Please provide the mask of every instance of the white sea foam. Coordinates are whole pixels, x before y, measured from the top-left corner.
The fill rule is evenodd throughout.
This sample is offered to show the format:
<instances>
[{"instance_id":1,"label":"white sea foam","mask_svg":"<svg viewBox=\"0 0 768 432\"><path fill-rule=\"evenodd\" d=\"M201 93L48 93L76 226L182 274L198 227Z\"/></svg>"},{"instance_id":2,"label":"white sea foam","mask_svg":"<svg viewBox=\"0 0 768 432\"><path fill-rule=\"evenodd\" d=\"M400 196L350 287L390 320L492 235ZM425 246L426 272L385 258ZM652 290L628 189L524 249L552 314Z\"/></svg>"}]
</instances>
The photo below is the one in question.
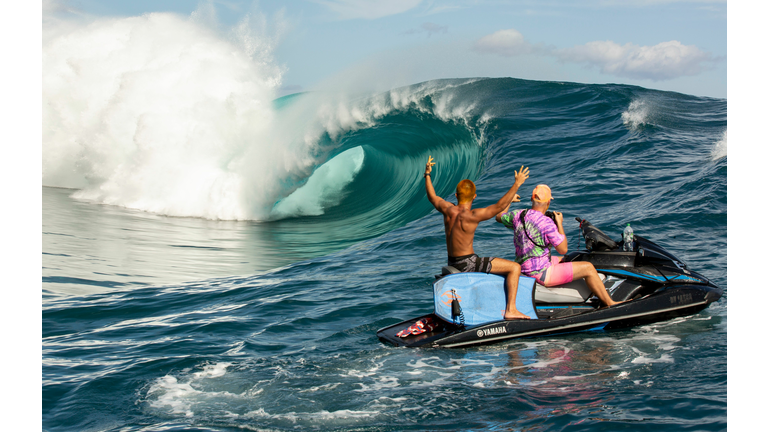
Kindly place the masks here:
<instances>
[{"instance_id":1,"label":"white sea foam","mask_svg":"<svg viewBox=\"0 0 768 432\"><path fill-rule=\"evenodd\" d=\"M678 342L680 342L680 338L671 334L659 334L659 331L655 328L649 326L647 327L642 327L636 330L639 334L630 339L634 342L649 342L656 345L656 349L667 351L670 351L679 348ZM657 323L650 326L663 326L665 327L671 325L668 323ZM638 350L634 346L633 349Z\"/></svg>"},{"instance_id":2,"label":"white sea foam","mask_svg":"<svg viewBox=\"0 0 768 432\"><path fill-rule=\"evenodd\" d=\"M636 129L646 124L649 118L650 110L650 106L646 101L641 99L632 101L626 111L622 113L622 122L631 129Z\"/></svg>"},{"instance_id":3,"label":"white sea foam","mask_svg":"<svg viewBox=\"0 0 768 432\"><path fill-rule=\"evenodd\" d=\"M321 390L324 391L332 390L341 385L341 383L336 382L338 383L331 383L325 384L318 386L314 386L308 389L300 390L299 389L299 393L313 393Z\"/></svg>"},{"instance_id":4,"label":"white sea foam","mask_svg":"<svg viewBox=\"0 0 768 432\"><path fill-rule=\"evenodd\" d=\"M255 185L244 185L242 173L247 170L290 169L290 156L273 148L268 135L273 116L271 101L281 78L281 69L270 60L272 48L258 30L248 31L253 20L246 18L229 35L219 32L207 23L202 10L187 18L165 13L154 13L130 18L98 18L86 23L51 23L43 29L43 185L82 188L75 197L172 215L244 220L254 214L242 200ZM257 157L270 152L272 157Z\"/></svg>"},{"instance_id":5,"label":"white sea foam","mask_svg":"<svg viewBox=\"0 0 768 432\"><path fill-rule=\"evenodd\" d=\"M281 420L286 420L295 423L302 421L317 421L340 420L345 420L375 417L381 413L375 411L340 410L331 412L323 410L317 412L307 413L300 413L292 412L281 414L271 414L260 408L244 415L245 417L256 418L265 418Z\"/></svg>"},{"instance_id":6,"label":"white sea foam","mask_svg":"<svg viewBox=\"0 0 768 432\"><path fill-rule=\"evenodd\" d=\"M727 156L727 130L722 133L721 138L716 141L711 151L711 158L715 161Z\"/></svg>"},{"instance_id":7,"label":"white sea foam","mask_svg":"<svg viewBox=\"0 0 768 432\"><path fill-rule=\"evenodd\" d=\"M200 384L209 380L224 377L227 373L227 368L232 365L226 361L204 366L201 371L195 372L180 379L172 375L167 375L156 380L150 387L147 393L149 404L152 408L187 417L195 416L195 410L199 407L207 407L211 400L225 400L237 399L243 396L225 390L209 391L199 390Z\"/></svg>"},{"instance_id":8,"label":"white sea foam","mask_svg":"<svg viewBox=\"0 0 768 432\"><path fill-rule=\"evenodd\" d=\"M306 412L294 412L270 414L263 408L256 408L264 396L264 385L269 385L273 380L259 380L250 388L243 390L241 377L228 371L232 364L226 361L206 365L200 370L186 369L181 371L175 376L170 374L156 380L148 388L146 400L148 408L164 415L194 417L200 413L209 414L214 411L221 416L233 418L238 417L260 417L288 421L294 423L301 421L336 421L353 420L378 415L378 411L355 411L349 410ZM307 390L311 392L319 390L331 390L339 384L330 384ZM276 377L285 375L280 367L277 367Z\"/></svg>"},{"instance_id":9,"label":"white sea foam","mask_svg":"<svg viewBox=\"0 0 768 432\"><path fill-rule=\"evenodd\" d=\"M232 364L227 362L222 362L211 365L206 365L202 371L196 372L192 375L193 379L214 378L220 377L225 375L227 368Z\"/></svg>"},{"instance_id":10,"label":"white sea foam","mask_svg":"<svg viewBox=\"0 0 768 432\"><path fill-rule=\"evenodd\" d=\"M193 410L192 412L190 399L201 392L191 387L190 383L179 383L176 377L168 375L157 380L149 389L148 396L157 398L149 404L155 408L170 408L170 411L175 414L182 414L188 417L194 416Z\"/></svg>"},{"instance_id":11,"label":"white sea foam","mask_svg":"<svg viewBox=\"0 0 768 432\"><path fill-rule=\"evenodd\" d=\"M674 359L668 354L662 354L660 357L656 358L644 356L639 356L632 360L632 363L637 364L642 364L665 363L674 363Z\"/></svg>"}]
</instances>

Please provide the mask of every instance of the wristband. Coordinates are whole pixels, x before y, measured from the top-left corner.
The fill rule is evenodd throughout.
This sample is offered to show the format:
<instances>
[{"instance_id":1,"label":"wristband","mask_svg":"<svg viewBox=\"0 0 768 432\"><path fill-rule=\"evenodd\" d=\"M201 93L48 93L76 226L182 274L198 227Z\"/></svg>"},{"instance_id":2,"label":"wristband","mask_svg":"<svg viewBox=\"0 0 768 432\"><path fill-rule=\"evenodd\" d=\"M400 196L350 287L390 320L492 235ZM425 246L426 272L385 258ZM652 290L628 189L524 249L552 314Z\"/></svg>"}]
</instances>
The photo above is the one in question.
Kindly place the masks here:
<instances>
[{"instance_id":1,"label":"wristband","mask_svg":"<svg viewBox=\"0 0 768 432\"><path fill-rule=\"evenodd\" d=\"M430 173L425 173L424 176L425 179L427 176L430 176Z\"/></svg>"}]
</instances>

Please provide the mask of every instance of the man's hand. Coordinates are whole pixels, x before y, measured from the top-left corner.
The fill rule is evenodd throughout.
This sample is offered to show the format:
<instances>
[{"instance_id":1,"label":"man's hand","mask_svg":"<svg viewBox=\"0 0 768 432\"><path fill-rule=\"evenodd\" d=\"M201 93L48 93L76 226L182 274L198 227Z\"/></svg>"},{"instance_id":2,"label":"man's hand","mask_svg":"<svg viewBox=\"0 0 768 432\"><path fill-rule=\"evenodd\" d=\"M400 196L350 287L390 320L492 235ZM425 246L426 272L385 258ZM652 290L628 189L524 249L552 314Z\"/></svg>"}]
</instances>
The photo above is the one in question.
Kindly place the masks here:
<instances>
[{"instance_id":1,"label":"man's hand","mask_svg":"<svg viewBox=\"0 0 768 432\"><path fill-rule=\"evenodd\" d=\"M428 161L426 165L424 176L428 175L430 174L432 170L432 166L435 165L435 164L431 155L430 154Z\"/></svg>"},{"instance_id":2,"label":"man's hand","mask_svg":"<svg viewBox=\"0 0 768 432\"><path fill-rule=\"evenodd\" d=\"M510 203L515 202L520 202L520 195L516 194L515 195L511 201ZM508 211L509 206L507 206L507 210L504 212Z\"/></svg>"},{"instance_id":3,"label":"man's hand","mask_svg":"<svg viewBox=\"0 0 768 432\"><path fill-rule=\"evenodd\" d=\"M441 198L436 194L430 177L428 177L432 170L434 164L432 156L429 156L428 162L427 162L424 175L425 179L424 182L428 200L439 212L444 214L450 208L455 205Z\"/></svg>"},{"instance_id":4,"label":"man's hand","mask_svg":"<svg viewBox=\"0 0 768 432\"><path fill-rule=\"evenodd\" d=\"M520 172L516 171L515 172L515 183L518 187L522 185L524 182L529 176L529 169L523 166L521 166Z\"/></svg>"}]
</instances>

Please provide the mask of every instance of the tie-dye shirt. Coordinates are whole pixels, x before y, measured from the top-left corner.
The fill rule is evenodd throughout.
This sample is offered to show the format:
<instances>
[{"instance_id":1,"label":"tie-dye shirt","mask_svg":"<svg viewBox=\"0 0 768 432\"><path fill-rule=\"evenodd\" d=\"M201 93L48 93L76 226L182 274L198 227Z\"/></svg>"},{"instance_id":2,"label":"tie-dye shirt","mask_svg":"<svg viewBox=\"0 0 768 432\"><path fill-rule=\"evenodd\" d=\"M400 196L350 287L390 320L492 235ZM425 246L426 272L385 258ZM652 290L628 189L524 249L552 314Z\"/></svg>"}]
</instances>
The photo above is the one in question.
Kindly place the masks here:
<instances>
[{"instance_id":1,"label":"tie-dye shirt","mask_svg":"<svg viewBox=\"0 0 768 432\"><path fill-rule=\"evenodd\" d=\"M559 233L553 220L540 212L529 208L525 217L525 227L528 234L538 245L545 245L544 248L534 245L524 231L519 219L523 209L504 213L501 217L501 223L514 231L514 240L516 260L521 266L522 273L528 276L534 276L550 266L550 247L559 245L566 237Z\"/></svg>"}]
</instances>

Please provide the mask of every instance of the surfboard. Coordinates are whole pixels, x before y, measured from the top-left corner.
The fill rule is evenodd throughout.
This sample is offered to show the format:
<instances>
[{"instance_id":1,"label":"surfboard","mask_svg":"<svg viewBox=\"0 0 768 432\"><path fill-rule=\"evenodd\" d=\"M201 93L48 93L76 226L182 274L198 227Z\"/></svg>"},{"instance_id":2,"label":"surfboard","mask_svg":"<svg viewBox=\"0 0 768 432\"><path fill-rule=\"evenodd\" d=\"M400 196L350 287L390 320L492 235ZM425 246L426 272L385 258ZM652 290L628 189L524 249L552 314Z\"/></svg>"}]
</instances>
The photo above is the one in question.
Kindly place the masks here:
<instances>
[{"instance_id":1,"label":"surfboard","mask_svg":"<svg viewBox=\"0 0 768 432\"><path fill-rule=\"evenodd\" d=\"M506 306L505 278L497 275L473 272L449 274L433 283L435 312L440 318L453 323L451 303L454 298L458 298L464 317L464 324L469 327L504 320L503 316ZM529 316L533 319L537 319L533 297L535 279L524 276L520 276L516 298L516 306L519 311Z\"/></svg>"}]
</instances>

